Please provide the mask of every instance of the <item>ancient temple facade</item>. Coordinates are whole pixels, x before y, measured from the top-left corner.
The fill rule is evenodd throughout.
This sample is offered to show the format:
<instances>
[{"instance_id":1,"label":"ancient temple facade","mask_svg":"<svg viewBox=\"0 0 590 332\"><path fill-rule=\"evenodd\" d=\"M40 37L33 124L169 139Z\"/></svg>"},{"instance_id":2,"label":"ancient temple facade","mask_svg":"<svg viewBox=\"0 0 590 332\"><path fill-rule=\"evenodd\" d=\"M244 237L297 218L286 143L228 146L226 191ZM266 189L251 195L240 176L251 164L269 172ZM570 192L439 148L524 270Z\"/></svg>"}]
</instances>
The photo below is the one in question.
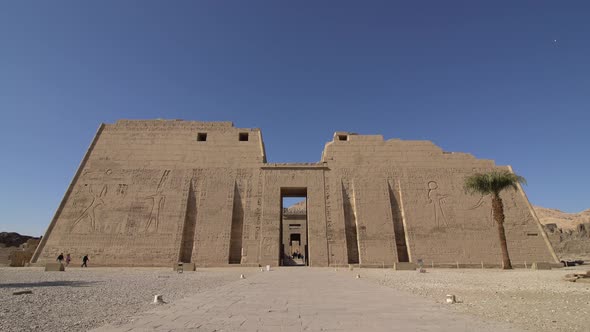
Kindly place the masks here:
<instances>
[{"instance_id":1,"label":"ancient temple facade","mask_svg":"<svg viewBox=\"0 0 590 332\"><path fill-rule=\"evenodd\" d=\"M113 124L101 124L31 261L37 263L53 261L60 252L71 253L73 257L89 255L93 265L124 266L169 266L177 262L191 262L199 266L260 265L282 265L285 253L295 240L284 227L282 197L297 196L306 198L304 221L305 232L300 232L299 244L306 247L306 263L311 266L337 266L351 264L363 266L391 266L396 262L414 262L421 260L428 264L498 265L502 261L496 227L492 219L490 198L466 194L463 189L464 177L477 172L511 168L497 165L491 160L477 159L466 153L445 152L429 141L384 140L382 136L337 132L325 146L320 161L316 163L268 163L260 129L241 129L228 122L198 122L174 120L121 120ZM557 262L557 258L524 192L520 190L503 192L508 246L513 262Z\"/></svg>"}]
</instances>

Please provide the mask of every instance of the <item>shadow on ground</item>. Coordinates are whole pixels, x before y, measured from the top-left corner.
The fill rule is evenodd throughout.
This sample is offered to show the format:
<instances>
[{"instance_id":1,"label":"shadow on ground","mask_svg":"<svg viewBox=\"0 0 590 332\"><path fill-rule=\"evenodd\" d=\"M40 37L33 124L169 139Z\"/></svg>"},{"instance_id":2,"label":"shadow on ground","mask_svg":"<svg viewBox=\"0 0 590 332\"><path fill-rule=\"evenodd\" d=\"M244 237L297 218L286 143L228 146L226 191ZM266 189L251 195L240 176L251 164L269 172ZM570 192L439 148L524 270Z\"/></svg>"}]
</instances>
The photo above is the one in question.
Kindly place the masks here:
<instances>
[{"instance_id":1,"label":"shadow on ground","mask_svg":"<svg viewBox=\"0 0 590 332\"><path fill-rule=\"evenodd\" d=\"M79 287L88 287L97 282L81 281L43 281L41 282L19 283L0 283L0 288L22 288L45 287L54 287L58 286Z\"/></svg>"}]
</instances>

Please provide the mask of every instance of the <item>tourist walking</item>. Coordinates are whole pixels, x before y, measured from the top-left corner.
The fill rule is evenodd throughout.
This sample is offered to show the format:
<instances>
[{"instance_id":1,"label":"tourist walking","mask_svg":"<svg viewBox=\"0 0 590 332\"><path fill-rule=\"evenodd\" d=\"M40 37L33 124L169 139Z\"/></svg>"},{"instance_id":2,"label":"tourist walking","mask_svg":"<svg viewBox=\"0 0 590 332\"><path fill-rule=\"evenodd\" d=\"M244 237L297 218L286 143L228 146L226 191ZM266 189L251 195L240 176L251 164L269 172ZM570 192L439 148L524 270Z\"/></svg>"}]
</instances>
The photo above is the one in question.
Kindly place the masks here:
<instances>
[{"instance_id":1,"label":"tourist walking","mask_svg":"<svg viewBox=\"0 0 590 332\"><path fill-rule=\"evenodd\" d=\"M81 266L82 267L87 267L87 263L89 260L88 255L85 255L82 260L83 260L83 262Z\"/></svg>"},{"instance_id":2,"label":"tourist walking","mask_svg":"<svg viewBox=\"0 0 590 332\"><path fill-rule=\"evenodd\" d=\"M64 259L63 253L60 253L60 256L59 254L56 260L57 260L61 265Z\"/></svg>"},{"instance_id":3,"label":"tourist walking","mask_svg":"<svg viewBox=\"0 0 590 332\"><path fill-rule=\"evenodd\" d=\"M71 261L71 255L68 253L66 256L65 263L66 261L66 266L68 266Z\"/></svg>"}]
</instances>

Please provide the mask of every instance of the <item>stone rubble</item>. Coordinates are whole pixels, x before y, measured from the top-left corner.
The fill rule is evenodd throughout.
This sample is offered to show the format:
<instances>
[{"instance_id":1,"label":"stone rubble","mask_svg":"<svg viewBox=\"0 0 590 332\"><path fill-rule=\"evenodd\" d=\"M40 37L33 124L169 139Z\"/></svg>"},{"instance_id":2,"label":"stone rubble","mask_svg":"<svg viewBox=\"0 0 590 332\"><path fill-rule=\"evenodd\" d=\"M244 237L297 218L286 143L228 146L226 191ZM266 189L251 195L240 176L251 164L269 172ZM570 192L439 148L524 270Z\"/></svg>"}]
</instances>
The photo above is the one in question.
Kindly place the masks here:
<instances>
[{"instance_id":1,"label":"stone rubble","mask_svg":"<svg viewBox=\"0 0 590 332\"><path fill-rule=\"evenodd\" d=\"M588 271L584 273L579 273L567 274L564 276L564 280L566 281L575 282L590 282L590 271Z\"/></svg>"}]
</instances>

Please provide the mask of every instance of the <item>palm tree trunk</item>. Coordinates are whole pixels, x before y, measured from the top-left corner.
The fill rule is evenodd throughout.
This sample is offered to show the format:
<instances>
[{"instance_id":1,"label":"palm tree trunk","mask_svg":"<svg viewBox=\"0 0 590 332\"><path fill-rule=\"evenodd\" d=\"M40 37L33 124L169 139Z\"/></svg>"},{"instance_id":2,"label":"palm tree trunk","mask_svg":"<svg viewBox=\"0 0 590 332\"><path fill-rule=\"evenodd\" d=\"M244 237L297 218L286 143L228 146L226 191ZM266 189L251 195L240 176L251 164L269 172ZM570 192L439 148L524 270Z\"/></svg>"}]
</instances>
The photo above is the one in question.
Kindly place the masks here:
<instances>
[{"instance_id":1,"label":"palm tree trunk","mask_svg":"<svg viewBox=\"0 0 590 332\"><path fill-rule=\"evenodd\" d=\"M510 261L505 233L504 226L503 227L505 217L504 215L502 198L501 200L498 193L494 193L492 196L492 209L494 218L496 222L499 236L502 253L503 269L512 269L511 261Z\"/></svg>"}]
</instances>

